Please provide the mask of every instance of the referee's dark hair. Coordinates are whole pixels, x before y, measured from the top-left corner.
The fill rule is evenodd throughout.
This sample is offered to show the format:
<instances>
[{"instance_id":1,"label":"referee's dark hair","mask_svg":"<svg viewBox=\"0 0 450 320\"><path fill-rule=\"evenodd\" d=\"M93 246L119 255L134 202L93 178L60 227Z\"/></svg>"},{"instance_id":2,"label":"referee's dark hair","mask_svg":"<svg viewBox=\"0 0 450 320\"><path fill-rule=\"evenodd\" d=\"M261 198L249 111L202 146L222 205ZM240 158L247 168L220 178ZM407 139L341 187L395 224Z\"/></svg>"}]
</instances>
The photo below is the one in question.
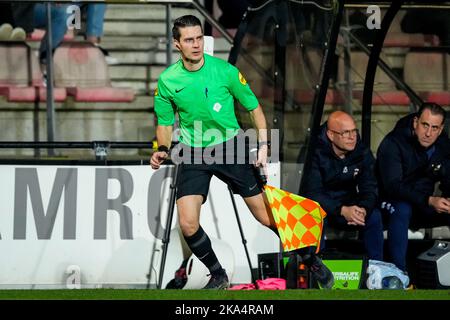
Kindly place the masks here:
<instances>
[{"instance_id":1,"label":"referee's dark hair","mask_svg":"<svg viewBox=\"0 0 450 320\"><path fill-rule=\"evenodd\" d=\"M185 15L176 19L173 26L172 31L173 38L178 41L180 40L180 33L179 29L181 28L188 27L199 26L202 28L202 32L204 32L200 21L196 16L192 15Z\"/></svg>"},{"instance_id":2,"label":"referee's dark hair","mask_svg":"<svg viewBox=\"0 0 450 320\"><path fill-rule=\"evenodd\" d=\"M444 123L446 118L446 112L444 108L438 104L431 102L423 102L419 109L417 113L417 117L420 118L420 117L425 110L429 110L433 115L440 115L444 118L443 119L442 123Z\"/></svg>"}]
</instances>

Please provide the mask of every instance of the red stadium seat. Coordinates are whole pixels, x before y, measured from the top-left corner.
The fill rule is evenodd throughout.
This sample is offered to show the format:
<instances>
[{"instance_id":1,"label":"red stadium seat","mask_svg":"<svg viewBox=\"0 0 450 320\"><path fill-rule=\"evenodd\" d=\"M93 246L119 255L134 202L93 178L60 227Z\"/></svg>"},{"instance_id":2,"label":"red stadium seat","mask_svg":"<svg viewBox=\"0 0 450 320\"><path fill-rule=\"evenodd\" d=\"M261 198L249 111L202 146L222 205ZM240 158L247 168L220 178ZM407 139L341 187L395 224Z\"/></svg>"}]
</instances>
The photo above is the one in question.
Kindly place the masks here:
<instances>
[{"instance_id":1,"label":"red stadium seat","mask_svg":"<svg viewBox=\"0 0 450 320\"><path fill-rule=\"evenodd\" d=\"M42 86L40 87L11 87L7 88L6 95L9 102L29 102L40 101L42 102L47 100L47 88ZM54 88L53 95L54 93L54 101L59 102L66 100L67 94L66 90L63 88Z\"/></svg>"},{"instance_id":2,"label":"red stadium seat","mask_svg":"<svg viewBox=\"0 0 450 320\"><path fill-rule=\"evenodd\" d=\"M311 105L313 102L315 94L315 91L311 90L295 90L294 93L294 100L298 103L307 105ZM325 105L342 105L346 102L341 94L341 93L336 90L332 89L328 89L325 99Z\"/></svg>"},{"instance_id":3,"label":"red stadium seat","mask_svg":"<svg viewBox=\"0 0 450 320\"><path fill-rule=\"evenodd\" d=\"M135 94L133 90L129 88L117 88L112 86L109 74L109 70L103 54L100 49L87 42L71 42L69 43L63 43L55 52L54 58L55 76L55 86L67 88L69 95L74 97L75 101L92 102L130 102L134 100Z\"/></svg>"},{"instance_id":4,"label":"red stadium seat","mask_svg":"<svg viewBox=\"0 0 450 320\"><path fill-rule=\"evenodd\" d=\"M0 94L6 97L9 102L23 102L46 101L46 89L43 85L42 74L38 65L38 60L26 43L16 42L4 42L0 44ZM55 101L65 101L67 94L65 88L55 88L54 93Z\"/></svg>"},{"instance_id":5,"label":"red stadium seat","mask_svg":"<svg viewBox=\"0 0 450 320\"><path fill-rule=\"evenodd\" d=\"M383 46L386 47L402 47L406 48L413 47L422 47L437 46L441 43L437 35L416 34L409 34L400 32L387 33Z\"/></svg>"},{"instance_id":6,"label":"red stadium seat","mask_svg":"<svg viewBox=\"0 0 450 320\"><path fill-rule=\"evenodd\" d=\"M404 91L396 90L377 91L375 90L372 94L372 105L376 106L379 105L390 105L407 106L411 104L411 101ZM363 90L353 91L353 98L358 99L362 102L363 96Z\"/></svg>"},{"instance_id":7,"label":"red stadium seat","mask_svg":"<svg viewBox=\"0 0 450 320\"><path fill-rule=\"evenodd\" d=\"M46 30L44 29L34 29L34 31L28 36L26 40L29 41L40 41L44 38ZM64 36L63 41L69 41L74 39L74 37L73 32L69 32L69 30Z\"/></svg>"},{"instance_id":8,"label":"red stadium seat","mask_svg":"<svg viewBox=\"0 0 450 320\"><path fill-rule=\"evenodd\" d=\"M132 89L124 88L119 88L121 89L110 87L88 88L83 88L76 87L72 88L68 88L67 91L69 95L74 97L75 101L84 102L128 102L133 101L134 97L134 92Z\"/></svg>"},{"instance_id":9,"label":"red stadium seat","mask_svg":"<svg viewBox=\"0 0 450 320\"><path fill-rule=\"evenodd\" d=\"M443 106L450 106L450 92L427 92L425 96L425 100L429 102L433 102Z\"/></svg>"},{"instance_id":10,"label":"red stadium seat","mask_svg":"<svg viewBox=\"0 0 450 320\"><path fill-rule=\"evenodd\" d=\"M26 86L30 85L33 77L32 70L28 68L31 57L32 57L31 50L25 43L17 42L2 42L0 45L0 87L21 86Z\"/></svg>"}]
</instances>

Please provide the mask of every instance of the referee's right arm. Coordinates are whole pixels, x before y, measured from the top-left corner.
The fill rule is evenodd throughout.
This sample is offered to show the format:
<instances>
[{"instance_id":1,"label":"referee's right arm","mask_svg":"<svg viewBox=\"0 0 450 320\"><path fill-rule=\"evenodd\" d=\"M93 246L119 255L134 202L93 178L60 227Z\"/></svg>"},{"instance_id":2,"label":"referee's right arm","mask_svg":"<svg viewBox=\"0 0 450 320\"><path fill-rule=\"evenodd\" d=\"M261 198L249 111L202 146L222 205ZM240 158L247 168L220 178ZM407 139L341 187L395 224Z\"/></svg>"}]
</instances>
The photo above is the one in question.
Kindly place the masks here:
<instances>
[{"instance_id":1,"label":"referee's right arm","mask_svg":"<svg viewBox=\"0 0 450 320\"><path fill-rule=\"evenodd\" d=\"M163 162L168 156L171 145L171 141L173 126L166 126L158 125L156 128L156 135L158 146L158 151L154 152L151 158L150 164L153 169L158 169Z\"/></svg>"}]
</instances>

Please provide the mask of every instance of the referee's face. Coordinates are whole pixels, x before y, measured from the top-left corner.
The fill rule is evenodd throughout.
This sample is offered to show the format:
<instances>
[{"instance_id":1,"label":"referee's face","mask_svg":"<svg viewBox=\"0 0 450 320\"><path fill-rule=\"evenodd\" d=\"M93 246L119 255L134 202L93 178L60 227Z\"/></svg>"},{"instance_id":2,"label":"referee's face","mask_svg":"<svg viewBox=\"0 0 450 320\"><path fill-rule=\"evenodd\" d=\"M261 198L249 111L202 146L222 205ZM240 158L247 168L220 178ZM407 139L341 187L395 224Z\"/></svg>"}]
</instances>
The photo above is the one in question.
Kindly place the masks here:
<instances>
[{"instance_id":1,"label":"referee's face","mask_svg":"<svg viewBox=\"0 0 450 320\"><path fill-rule=\"evenodd\" d=\"M182 57L183 61L187 62L191 64L197 64L203 62L204 41L202 29L200 26L190 26L188 27L180 28L180 40L174 40L175 45L180 52Z\"/></svg>"}]
</instances>

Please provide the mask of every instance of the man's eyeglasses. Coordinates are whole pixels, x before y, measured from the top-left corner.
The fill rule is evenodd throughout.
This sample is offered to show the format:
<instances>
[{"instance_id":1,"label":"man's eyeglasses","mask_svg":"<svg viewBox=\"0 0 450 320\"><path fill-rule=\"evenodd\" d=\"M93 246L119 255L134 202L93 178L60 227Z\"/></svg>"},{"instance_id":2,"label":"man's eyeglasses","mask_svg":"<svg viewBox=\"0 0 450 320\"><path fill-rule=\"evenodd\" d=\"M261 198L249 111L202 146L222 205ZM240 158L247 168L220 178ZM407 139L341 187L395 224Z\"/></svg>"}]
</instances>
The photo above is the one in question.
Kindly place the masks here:
<instances>
[{"instance_id":1,"label":"man's eyeglasses","mask_svg":"<svg viewBox=\"0 0 450 320\"><path fill-rule=\"evenodd\" d=\"M352 137L357 136L358 132L359 132L356 128L351 130L347 130L340 132L334 130L328 129L330 131L334 133L339 135L344 138L348 138Z\"/></svg>"}]
</instances>

